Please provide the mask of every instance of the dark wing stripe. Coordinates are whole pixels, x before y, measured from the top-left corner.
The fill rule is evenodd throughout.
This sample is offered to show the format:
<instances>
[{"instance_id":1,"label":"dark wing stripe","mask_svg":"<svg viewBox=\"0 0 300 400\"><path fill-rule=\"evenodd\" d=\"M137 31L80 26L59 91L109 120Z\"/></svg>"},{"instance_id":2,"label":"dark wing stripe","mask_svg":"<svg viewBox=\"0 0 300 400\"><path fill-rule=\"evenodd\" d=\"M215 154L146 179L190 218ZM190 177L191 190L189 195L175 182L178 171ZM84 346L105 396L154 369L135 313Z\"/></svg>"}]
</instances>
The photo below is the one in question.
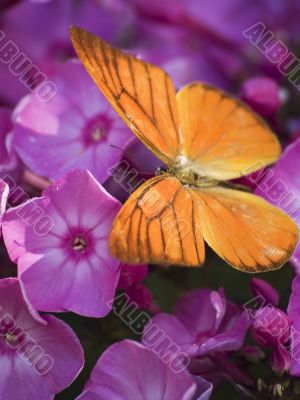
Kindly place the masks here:
<instances>
[{"instance_id":1,"label":"dark wing stripe","mask_svg":"<svg viewBox=\"0 0 300 400\"><path fill-rule=\"evenodd\" d=\"M137 236L136 245L138 253L138 256L140 260L141 258L141 254L140 249L141 251L140 246L141 246L140 241L140 235L141 225L142 215L142 211L140 211L140 217L138 225Z\"/></svg>"},{"instance_id":2,"label":"dark wing stripe","mask_svg":"<svg viewBox=\"0 0 300 400\"><path fill-rule=\"evenodd\" d=\"M140 199L151 189L158 183L161 182L161 181L166 179L166 177L164 176L160 176L162 177L157 177L155 181L145 187L144 191L137 197L138 200L142 200Z\"/></svg>"},{"instance_id":3,"label":"dark wing stripe","mask_svg":"<svg viewBox=\"0 0 300 400\"><path fill-rule=\"evenodd\" d=\"M110 87L109 86L109 81L113 83L112 84L115 88L116 92L118 92L117 84L113 78L113 74L111 73L110 66L110 61L108 57L104 48L104 43L101 43L101 46L98 48L104 60L104 64L106 68L102 69L104 70L102 71L107 73L103 75L107 76L106 77L106 83L108 88L110 89L111 93L113 93ZM95 58L97 61L97 65L99 65L98 63L96 50L96 46L94 46L94 50L93 48ZM116 96L116 94L113 95Z\"/></svg>"},{"instance_id":4,"label":"dark wing stripe","mask_svg":"<svg viewBox=\"0 0 300 400\"><path fill-rule=\"evenodd\" d=\"M155 116L154 102L153 97L153 89L152 84L151 73L149 68L147 64L144 64L144 66L146 71L146 75L148 80L150 95L151 103L152 117L154 121L156 121Z\"/></svg>"},{"instance_id":5,"label":"dark wing stripe","mask_svg":"<svg viewBox=\"0 0 300 400\"><path fill-rule=\"evenodd\" d=\"M136 199L137 201L134 208L133 209L130 214L123 222L125 224L129 218L131 218L132 215L135 210L139 207L138 205L138 201L141 200L144 195L157 184L166 178L164 177L157 177L157 180L156 180L150 184L146 186L142 192ZM122 215L122 209L121 212L119 215L120 218ZM124 209L123 211L125 211Z\"/></svg>"},{"instance_id":6,"label":"dark wing stripe","mask_svg":"<svg viewBox=\"0 0 300 400\"><path fill-rule=\"evenodd\" d=\"M138 94L136 85L135 76L133 70L132 61L130 57L127 57L127 59L129 67L130 74L131 76L132 84L134 91L134 97L135 97L137 102L139 102L138 98Z\"/></svg>"},{"instance_id":7,"label":"dark wing stripe","mask_svg":"<svg viewBox=\"0 0 300 400\"><path fill-rule=\"evenodd\" d=\"M191 197L192 207L192 228L193 238L195 249L197 256L197 258L200 265L201 263L201 262L198 250L196 234L195 219L195 208L194 201L193 197Z\"/></svg>"},{"instance_id":8,"label":"dark wing stripe","mask_svg":"<svg viewBox=\"0 0 300 400\"><path fill-rule=\"evenodd\" d=\"M83 51L90 64L93 65L95 60L102 74L102 77L106 85L107 83L107 81L102 67L99 63L97 59L96 52L96 47L92 46L91 47L91 52L94 57L92 61L86 47L84 45L83 37L79 37L80 44Z\"/></svg>"},{"instance_id":9,"label":"dark wing stripe","mask_svg":"<svg viewBox=\"0 0 300 400\"><path fill-rule=\"evenodd\" d=\"M225 117L224 115L223 123L229 118L235 114L241 107L238 103Z\"/></svg>"},{"instance_id":10,"label":"dark wing stripe","mask_svg":"<svg viewBox=\"0 0 300 400\"><path fill-rule=\"evenodd\" d=\"M101 48L101 52L105 58L105 64L107 71L108 75L112 82L116 93L115 92L114 94L112 90L110 90L114 97L119 97L122 91L122 84L121 84L119 75L117 71L116 66L113 61L113 56L114 55L110 54L110 58L107 58L107 55L104 56L105 51L102 44Z\"/></svg>"},{"instance_id":11,"label":"dark wing stripe","mask_svg":"<svg viewBox=\"0 0 300 400\"><path fill-rule=\"evenodd\" d=\"M147 225L146 223L146 234L147 244L149 252L149 255L151 255L151 245L149 233L149 222L146 218Z\"/></svg>"},{"instance_id":12,"label":"dark wing stripe","mask_svg":"<svg viewBox=\"0 0 300 400\"><path fill-rule=\"evenodd\" d=\"M185 257L183 245L182 239L179 226L177 215L174 207L171 204L170 208L174 217L176 223L176 227L179 240L180 245L181 259L183 263L185 261Z\"/></svg>"},{"instance_id":13,"label":"dark wing stripe","mask_svg":"<svg viewBox=\"0 0 300 400\"><path fill-rule=\"evenodd\" d=\"M117 58L116 55L116 49L112 49L114 50L111 50L111 62L113 66L115 71L121 87L122 89L126 87L125 86L122 81L119 71Z\"/></svg>"},{"instance_id":14,"label":"dark wing stripe","mask_svg":"<svg viewBox=\"0 0 300 400\"><path fill-rule=\"evenodd\" d=\"M140 210L135 207L132 213L131 214L131 218L130 218L128 231L127 238L127 250L128 256L130 256L129 252L129 248L130 249L134 250L135 248L134 238L132 234L132 226L134 218L136 212L138 212L141 214Z\"/></svg>"},{"instance_id":15,"label":"dark wing stripe","mask_svg":"<svg viewBox=\"0 0 300 400\"><path fill-rule=\"evenodd\" d=\"M166 247L166 243L163 229L161 216L158 216L159 224L160 224L161 234L162 239L163 243L164 251L165 253Z\"/></svg>"},{"instance_id":16,"label":"dark wing stripe","mask_svg":"<svg viewBox=\"0 0 300 400\"><path fill-rule=\"evenodd\" d=\"M170 145L170 144L164 134L155 123L154 119L150 116L140 103L124 88L123 93L129 97L132 101L136 103L136 104L140 110L151 123L152 125L153 130L155 130L163 140L167 146ZM120 105L119 100L119 99L116 98L116 99ZM123 108L124 112L126 111Z\"/></svg>"},{"instance_id":17,"label":"dark wing stripe","mask_svg":"<svg viewBox=\"0 0 300 400\"><path fill-rule=\"evenodd\" d=\"M129 123L134 126L136 130L135 133L139 139L141 139L150 149L152 145L152 144L146 137L142 137L140 132L142 132L142 131L141 127L140 129L136 122L133 123L130 118L129 119L125 110L119 101L121 99L113 95L118 105L118 106L124 114L127 120L131 122ZM156 152L156 153L162 155L160 156L164 156L164 155L157 147ZM162 135L161 133L155 125L153 125L153 128L157 130L161 137ZM145 115L148 117L149 117L147 114ZM137 101L136 104L138 105Z\"/></svg>"},{"instance_id":18,"label":"dark wing stripe","mask_svg":"<svg viewBox=\"0 0 300 400\"><path fill-rule=\"evenodd\" d=\"M182 188L180 187L175 193L174 195L166 205L161 210L159 214L151 218L148 218L149 222L150 221L158 217L161 217L166 210L168 208L173 205L178 195Z\"/></svg>"}]
</instances>

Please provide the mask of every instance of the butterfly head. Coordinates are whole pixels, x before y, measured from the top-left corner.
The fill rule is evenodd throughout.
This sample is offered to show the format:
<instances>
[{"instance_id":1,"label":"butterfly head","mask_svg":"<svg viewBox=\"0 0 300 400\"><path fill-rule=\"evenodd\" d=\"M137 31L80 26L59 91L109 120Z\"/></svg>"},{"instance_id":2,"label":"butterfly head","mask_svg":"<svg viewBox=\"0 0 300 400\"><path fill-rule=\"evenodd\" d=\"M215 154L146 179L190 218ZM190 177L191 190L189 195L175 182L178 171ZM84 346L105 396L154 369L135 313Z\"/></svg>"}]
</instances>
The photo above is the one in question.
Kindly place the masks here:
<instances>
[{"instance_id":1,"label":"butterfly head","mask_svg":"<svg viewBox=\"0 0 300 400\"><path fill-rule=\"evenodd\" d=\"M156 168L155 173L156 176L162 175L168 172L168 169L164 167L159 166L161 167Z\"/></svg>"}]
</instances>

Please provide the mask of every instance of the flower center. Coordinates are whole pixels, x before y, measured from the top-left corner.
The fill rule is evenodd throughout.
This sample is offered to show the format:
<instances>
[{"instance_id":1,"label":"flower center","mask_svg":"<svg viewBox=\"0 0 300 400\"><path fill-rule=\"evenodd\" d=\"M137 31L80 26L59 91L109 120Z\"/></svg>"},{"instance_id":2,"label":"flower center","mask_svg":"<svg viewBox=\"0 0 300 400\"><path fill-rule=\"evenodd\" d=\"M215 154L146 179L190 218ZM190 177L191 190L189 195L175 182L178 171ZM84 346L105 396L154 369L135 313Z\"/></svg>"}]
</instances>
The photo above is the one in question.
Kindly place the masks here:
<instances>
[{"instance_id":1,"label":"flower center","mask_svg":"<svg viewBox=\"0 0 300 400\"><path fill-rule=\"evenodd\" d=\"M92 132L91 136L93 141L95 142L99 142L105 134L105 131L103 127L98 127Z\"/></svg>"},{"instance_id":2,"label":"flower center","mask_svg":"<svg viewBox=\"0 0 300 400\"><path fill-rule=\"evenodd\" d=\"M80 252L85 250L87 246L87 242L83 237L77 236L73 241L72 245L73 249Z\"/></svg>"},{"instance_id":3,"label":"flower center","mask_svg":"<svg viewBox=\"0 0 300 400\"><path fill-rule=\"evenodd\" d=\"M6 341L8 344L12 344L12 345L16 343L19 339L18 337L10 333L6 334Z\"/></svg>"},{"instance_id":4,"label":"flower center","mask_svg":"<svg viewBox=\"0 0 300 400\"><path fill-rule=\"evenodd\" d=\"M94 145L106 139L112 124L112 121L106 116L102 114L99 114L88 121L84 129L83 136L84 142L88 145Z\"/></svg>"},{"instance_id":5,"label":"flower center","mask_svg":"<svg viewBox=\"0 0 300 400\"><path fill-rule=\"evenodd\" d=\"M13 348L17 348L26 339L27 335L23 328L19 326L16 326L16 324L15 320L11 316L7 314L2 317L0 317L0 335L4 340L9 347Z\"/></svg>"}]
</instances>

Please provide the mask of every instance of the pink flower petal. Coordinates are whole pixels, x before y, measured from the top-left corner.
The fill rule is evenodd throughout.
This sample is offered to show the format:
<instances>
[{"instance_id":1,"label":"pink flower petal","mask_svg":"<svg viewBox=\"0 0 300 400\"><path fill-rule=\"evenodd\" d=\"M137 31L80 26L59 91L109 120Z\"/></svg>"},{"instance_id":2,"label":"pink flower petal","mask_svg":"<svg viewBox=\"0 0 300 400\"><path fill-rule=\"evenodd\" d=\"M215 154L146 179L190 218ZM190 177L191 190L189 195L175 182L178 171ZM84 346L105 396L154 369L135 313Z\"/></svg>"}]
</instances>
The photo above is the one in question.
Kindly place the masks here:
<instances>
[{"instance_id":1,"label":"pink flower petal","mask_svg":"<svg viewBox=\"0 0 300 400\"><path fill-rule=\"evenodd\" d=\"M110 255L108 247L108 238L113 221L121 206L119 202L107 193L91 174L84 170L75 170L55 182L44 191L42 198L29 200L26 204L10 209L6 216L3 227L4 239L11 259L18 263L18 274L26 289L28 297L34 306L41 311L51 311L55 312L72 311L84 315L95 317L101 317L109 313L110 309L109 303L113 299L120 272L119 268L120 262ZM43 216L47 215L52 222L51 230L45 234L41 235L36 226L39 220L34 219L34 213L36 209L42 210ZM75 245L79 240L79 249ZM49 297L44 295L50 293Z\"/></svg>"}]
</instances>

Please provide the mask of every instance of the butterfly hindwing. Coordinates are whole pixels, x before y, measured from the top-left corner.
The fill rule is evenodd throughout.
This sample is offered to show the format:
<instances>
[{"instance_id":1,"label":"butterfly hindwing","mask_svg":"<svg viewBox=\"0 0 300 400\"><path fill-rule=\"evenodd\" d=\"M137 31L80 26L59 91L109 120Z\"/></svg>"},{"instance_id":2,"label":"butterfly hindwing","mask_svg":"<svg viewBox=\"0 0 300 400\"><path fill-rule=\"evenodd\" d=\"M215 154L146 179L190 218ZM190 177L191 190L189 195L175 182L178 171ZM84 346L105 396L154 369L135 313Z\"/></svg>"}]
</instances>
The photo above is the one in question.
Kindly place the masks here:
<instances>
[{"instance_id":1,"label":"butterfly hindwing","mask_svg":"<svg viewBox=\"0 0 300 400\"><path fill-rule=\"evenodd\" d=\"M204 243L200 228L198 210L193 198L183 185L176 178L166 175L162 175L149 180L136 190L128 199L117 216L113 225L110 237L110 248L113 255L125 262L136 263L166 263L191 266L200 266L204 261Z\"/></svg>"},{"instance_id":2,"label":"butterfly hindwing","mask_svg":"<svg viewBox=\"0 0 300 400\"><path fill-rule=\"evenodd\" d=\"M201 265L204 261L204 239L217 254L236 269L247 272L260 272L279 268L291 255L296 245L298 238L298 229L294 222L284 213L257 196L245 192L219 187L215 187L203 189L189 188L183 185L175 178L166 175L153 178L145 183L131 195L117 216L113 226L110 238L110 247L112 254L125 262L138 263L167 263L180 265L193 266Z\"/></svg>"},{"instance_id":3,"label":"butterfly hindwing","mask_svg":"<svg viewBox=\"0 0 300 400\"><path fill-rule=\"evenodd\" d=\"M219 187L206 188L208 189L193 190L193 195L199 208L201 231L206 242L218 255L235 268L247 272L261 272L276 269L283 265L292 255L298 240L298 229L296 225L288 215L259 197L250 193Z\"/></svg>"}]
</instances>

